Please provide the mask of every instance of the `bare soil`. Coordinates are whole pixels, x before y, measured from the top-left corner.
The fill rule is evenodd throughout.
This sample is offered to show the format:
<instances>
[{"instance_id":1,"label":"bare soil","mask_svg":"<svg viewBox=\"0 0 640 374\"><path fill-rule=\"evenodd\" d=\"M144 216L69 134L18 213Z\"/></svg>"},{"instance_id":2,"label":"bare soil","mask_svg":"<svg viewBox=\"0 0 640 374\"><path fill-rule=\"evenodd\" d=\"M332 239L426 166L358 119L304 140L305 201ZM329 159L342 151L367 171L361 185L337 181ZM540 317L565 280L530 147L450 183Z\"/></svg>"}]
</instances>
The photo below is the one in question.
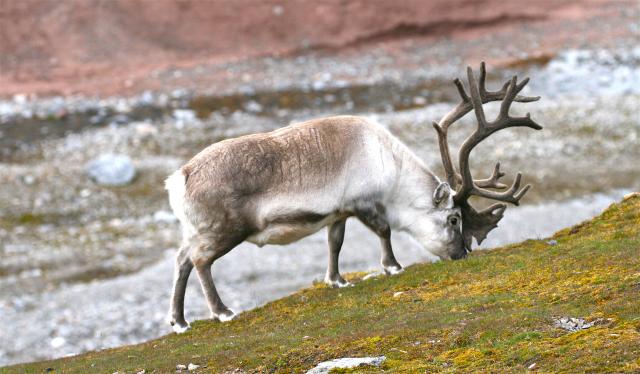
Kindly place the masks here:
<instances>
[{"instance_id":1,"label":"bare soil","mask_svg":"<svg viewBox=\"0 0 640 374\"><path fill-rule=\"evenodd\" d=\"M484 0L480 1L455 0L355 1L333 0L289 2L269 1L187 1L165 0L149 2L140 0L104 1L69 0L64 2L32 0L22 1L0 0L0 97L17 94L60 95L66 96L72 94L131 95L147 90L164 91L183 87L197 91L237 84L248 71L234 72L233 64L273 56L287 59L301 54L314 53L352 60L375 49L395 58L397 64L412 64L409 57L415 52L439 48L444 43L456 49L443 55L420 54L422 65L442 64L441 57L457 56L463 61L486 59L506 65L518 64L521 59L547 61L558 49L597 44L632 36L633 32L626 26L632 23L634 1L557 0L517 1ZM258 74L264 66L258 63L253 67ZM487 51L487 41L491 41L493 51Z\"/></svg>"}]
</instances>

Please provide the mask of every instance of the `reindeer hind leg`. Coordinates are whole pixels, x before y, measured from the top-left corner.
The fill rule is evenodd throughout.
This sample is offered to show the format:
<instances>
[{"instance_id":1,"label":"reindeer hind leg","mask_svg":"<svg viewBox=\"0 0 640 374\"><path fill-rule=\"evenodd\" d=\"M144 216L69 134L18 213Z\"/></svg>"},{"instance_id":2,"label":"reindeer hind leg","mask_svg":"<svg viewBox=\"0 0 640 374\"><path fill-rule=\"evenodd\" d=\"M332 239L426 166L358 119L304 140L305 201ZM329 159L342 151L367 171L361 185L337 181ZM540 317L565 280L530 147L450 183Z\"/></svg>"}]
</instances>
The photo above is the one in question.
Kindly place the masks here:
<instances>
[{"instance_id":1,"label":"reindeer hind leg","mask_svg":"<svg viewBox=\"0 0 640 374\"><path fill-rule=\"evenodd\" d=\"M173 289L171 299L171 303L169 315L169 321L173 330L177 333L183 333L191 327L186 321L184 315L184 301L186 288L189 276L193 268L193 264L191 261L189 254L191 247L189 241L185 239L176 256L173 281Z\"/></svg>"}]
</instances>

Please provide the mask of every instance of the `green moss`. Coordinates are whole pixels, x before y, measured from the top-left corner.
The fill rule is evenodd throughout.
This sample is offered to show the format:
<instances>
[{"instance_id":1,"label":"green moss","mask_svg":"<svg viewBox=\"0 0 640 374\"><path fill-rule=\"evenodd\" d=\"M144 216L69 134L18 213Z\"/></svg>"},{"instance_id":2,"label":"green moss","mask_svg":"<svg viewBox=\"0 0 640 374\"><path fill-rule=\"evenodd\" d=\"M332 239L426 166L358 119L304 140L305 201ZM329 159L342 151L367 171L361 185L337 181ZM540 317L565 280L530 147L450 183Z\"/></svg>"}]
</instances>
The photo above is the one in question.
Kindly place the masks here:
<instances>
[{"instance_id":1,"label":"green moss","mask_svg":"<svg viewBox=\"0 0 640 374\"><path fill-rule=\"evenodd\" d=\"M466 260L414 265L399 275L362 281L363 272L346 276L357 285L344 289L331 289L319 284L241 315L238 319L225 324L206 321L195 321L192 330L182 335L169 335L146 343L56 360L4 368L3 372L40 372L50 367L59 372L135 372L143 368L148 372L174 372L176 364L192 362L206 366L203 371L218 372L240 368L249 372L302 373L321 361L350 356L386 355L383 370L395 372L522 372L532 365L544 372L640 372L640 305L637 301L640 288L640 196L635 196L612 206L595 219L557 233L554 237L558 244L550 247L545 240L532 240L475 254ZM554 327L553 318L569 316L598 322L593 328L571 333ZM336 372L379 372L380 368L358 368ZM392 297L396 291L404 291L397 297Z\"/></svg>"}]
</instances>

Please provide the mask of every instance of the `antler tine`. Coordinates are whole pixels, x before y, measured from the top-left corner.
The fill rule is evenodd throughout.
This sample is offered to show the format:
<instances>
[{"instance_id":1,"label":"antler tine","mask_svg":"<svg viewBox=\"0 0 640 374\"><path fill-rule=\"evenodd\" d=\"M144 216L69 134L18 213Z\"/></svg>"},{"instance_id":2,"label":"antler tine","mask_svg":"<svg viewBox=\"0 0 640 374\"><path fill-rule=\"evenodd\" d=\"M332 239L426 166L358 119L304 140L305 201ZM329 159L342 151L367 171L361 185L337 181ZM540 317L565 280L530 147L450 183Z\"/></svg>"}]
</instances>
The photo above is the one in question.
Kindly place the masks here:
<instances>
[{"instance_id":1,"label":"antler tine","mask_svg":"<svg viewBox=\"0 0 640 374\"><path fill-rule=\"evenodd\" d=\"M502 177L506 175L505 173L500 171L500 161L495 166L491 177L486 179L474 180L475 185L481 188L486 188L503 189L508 187L506 185L497 181Z\"/></svg>"},{"instance_id":2,"label":"antler tine","mask_svg":"<svg viewBox=\"0 0 640 374\"><path fill-rule=\"evenodd\" d=\"M486 97L488 92L485 87L486 75L486 68L485 63L483 60L480 65L480 74L478 82L479 82L479 90L481 99L484 100Z\"/></svg>"},{"instance_id":3,"label":"antler tine","mask_svg":"<svg viewBox=\"0 0 640 374\"><path fill-rule=\"evenodd\" d=\"M463 103L469 103L469 98L460 79L456 78L455 80L454 78L454 83L456 86L461 97Z\"/></svg>"},{"instance_id":4,"label":"antler tine","mask_svg":"<svg viewBox=\"0 0 640 374\"><path fill-rule=\"evenodd\" d=\"M451 188L455 189L457 185L456 174L457 176L455 169L451 160L449 148L447 138L447 131L446 127L441 127L435 120L432 124L436 130L438 135L439 146L441 154L441 157L447 180Z\"/></svg>"},{"instance_id":5,"label":"antler tine","mask_svg":"<svg viewBox=\"0 0 640 374\"><path fill-rule=\"evenodd\" d=\"M503 101L501 102L499 114L498 118L494 122L498 125L502 124L499 122L507 121L509 118L509 110L513 101L517 93L516 88L517 90L517 76L513 76L510 81L507 87L506 93L505 93Z\"/></svg>"},{"instance_id":6,"label":"antler tine","mask_svg":"<svg viewBox=\"0 0 640 374\"><path fill-rule=\"evenodd\" d=\"M467 74L469 85L471 97L471 101L477 120L478 130L483 129L487 127L487 123L482 105L483 104L479 89L477 84L475 78L473 71L471 67L467 67ZM474 133L472 136L476 134Z\"/></svg>"},{"instance_id":7,"label":"antler tine","mask_svg":"<svg viewBox=\"0 0 640 374\"><path fill-rule=\"evenodd\" d=\"M496 203L483 210L477 213L482 214L489 214L496 215L501 214L506 210L507 206L506 204L502 203Z\"/></svg>"},{"instance_id":8,"label":"antler tine","mask_svg":"<svg viewBox=\"0 0 640 374\"><path fill-rule=\"evenodd\" d=\"M502 192L498 192L490 191L485 189L474 187L470 192L474 195L487 198L494 200L512 203L517 206L520 200L532 186L528 183L524 188L520 189L522 174L518 172L514 181L510 188L506 191Z\"/></svg>"}]
</instances>

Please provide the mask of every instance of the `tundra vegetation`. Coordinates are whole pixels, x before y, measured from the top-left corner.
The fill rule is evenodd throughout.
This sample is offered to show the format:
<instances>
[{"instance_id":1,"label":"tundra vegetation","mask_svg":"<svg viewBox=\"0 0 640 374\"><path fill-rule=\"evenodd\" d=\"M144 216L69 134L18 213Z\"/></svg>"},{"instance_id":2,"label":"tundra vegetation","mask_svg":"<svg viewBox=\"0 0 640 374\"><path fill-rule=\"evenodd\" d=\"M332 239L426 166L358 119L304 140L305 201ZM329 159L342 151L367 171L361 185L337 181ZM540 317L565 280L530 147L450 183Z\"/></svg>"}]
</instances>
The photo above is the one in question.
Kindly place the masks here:
<instances>
[{"instance_id":1,"label":"tundra vegetation","mask_svg":"<svg viewBox=\"0 0 640 374\"><path fill-rule=\"evenodd\" d=\"M598 217L573 227L562 230L550 238L527 241L487 251L475 251L464 261L447 261L409 266L404 273L392 277L384 276L362 280L364 273L345 275L356 286L342 289L332 289L321 283L243 314L228 323L196 321L192 330L180 335L173 334L141 344L83 354L78 356L5 368L6 373L31 373L48 371L69 373L100 372L173 372L178 364L198 363L200 372L221 372L238 369L248 372L302 372L322 361L340 357L386 355L383 367L359 369L375 372L383 369L403 372L466 372L470 371L519 372L529 368L547 372L638 372L640 368L640 257L640 195L635 194L611 206ZM593 327L572 332L556 327L554 320L565 316L593 322Z\"/></svg>"}]
</instances>

